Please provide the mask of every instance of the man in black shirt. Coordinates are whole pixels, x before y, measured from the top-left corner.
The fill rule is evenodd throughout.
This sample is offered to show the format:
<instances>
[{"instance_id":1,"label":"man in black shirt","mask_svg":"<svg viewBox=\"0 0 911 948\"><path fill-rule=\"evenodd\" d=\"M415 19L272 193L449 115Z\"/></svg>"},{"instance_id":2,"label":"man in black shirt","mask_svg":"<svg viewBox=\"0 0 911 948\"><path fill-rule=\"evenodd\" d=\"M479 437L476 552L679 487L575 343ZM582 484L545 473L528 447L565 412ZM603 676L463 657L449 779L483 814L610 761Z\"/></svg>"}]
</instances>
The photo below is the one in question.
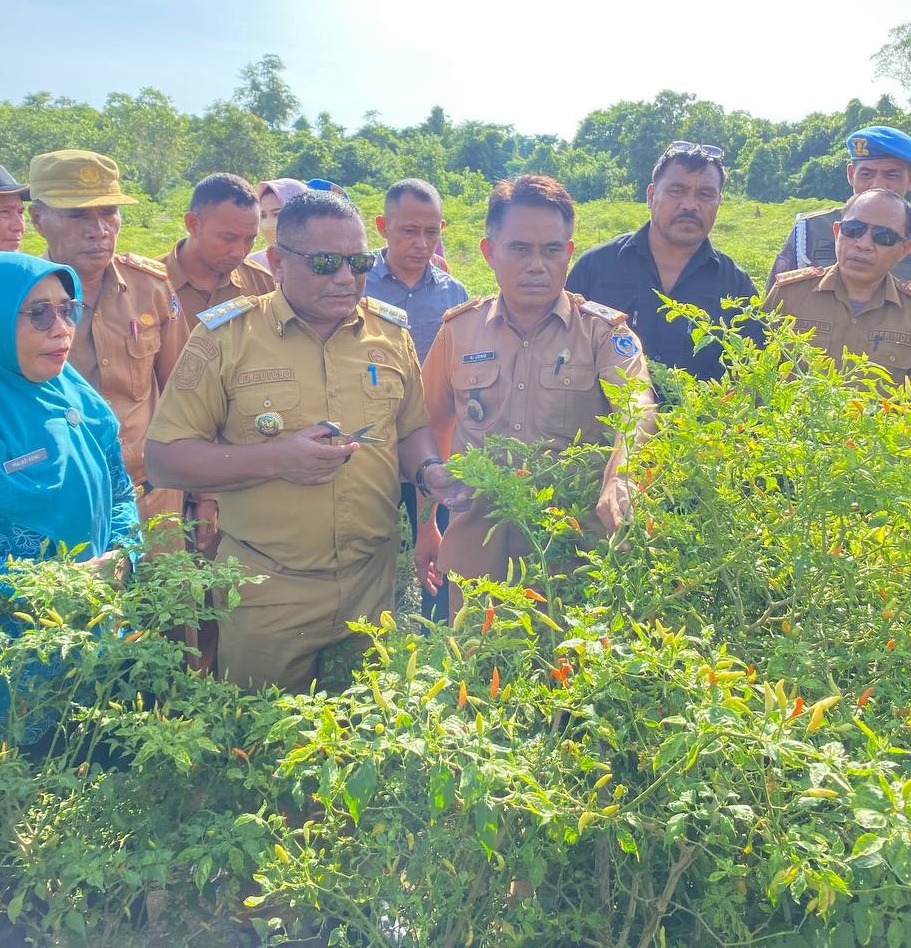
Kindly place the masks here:
<instances>
[{"instance_id":1,"label":"man in black shirt","mask_svg":"<svg viewBox=\"0 0 911 948\"><path fill-rule=\"evenodd\" d=\"M665 365L682 367L699 379L718 378L723 372L720 346L715 342L695 353L689 320L679 318L669 323L659 310L663 305L658 292L682 303L694 304L708 313L714 322L729 321L738 309L722 309L723 298L748 299L758 294L748 274L726 255L714 249L708 237L717 215L726 176L720 147L674 141L656 163L646 195L651 219L638 231L619 236L582 254L568 276L567 290L628 313L628 325L640 337L646 356ZM741 330L761 344L763 332L757 323L749 322Z\"/></svg>"}]
</instances>

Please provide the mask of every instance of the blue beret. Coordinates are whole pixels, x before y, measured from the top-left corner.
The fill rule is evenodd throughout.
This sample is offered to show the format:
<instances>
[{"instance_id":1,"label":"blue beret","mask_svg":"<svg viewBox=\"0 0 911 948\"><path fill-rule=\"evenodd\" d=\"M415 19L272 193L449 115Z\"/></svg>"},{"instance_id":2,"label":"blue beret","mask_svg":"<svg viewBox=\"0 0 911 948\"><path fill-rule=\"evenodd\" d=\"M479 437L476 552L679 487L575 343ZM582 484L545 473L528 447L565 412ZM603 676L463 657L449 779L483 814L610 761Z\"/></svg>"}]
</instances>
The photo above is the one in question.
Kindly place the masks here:
<instances>
[{"instance_id":1,"label":"blue beret","mask_svg":"<svg viewBox=\"0 0 911 948\"><path fill-rule=\"evenodd\" d=\"M313 190L326 191L334 193L346 200L350 200L346 191L339 185L324 179L314 178L304 182L307 187Z\"/></svg>"},{"instance_id":2,"label":"blue beret","mask_svg":"<svg viewBox=\"0 0 911 948\"><path fill-rule=\"evenodd\" d=\"M847 137L846 144L852 160L860 160L889 157L896 158L911 164L911 136L895 128L884 126L872 126L858 130Z\"/></svg>"}]
</instances>

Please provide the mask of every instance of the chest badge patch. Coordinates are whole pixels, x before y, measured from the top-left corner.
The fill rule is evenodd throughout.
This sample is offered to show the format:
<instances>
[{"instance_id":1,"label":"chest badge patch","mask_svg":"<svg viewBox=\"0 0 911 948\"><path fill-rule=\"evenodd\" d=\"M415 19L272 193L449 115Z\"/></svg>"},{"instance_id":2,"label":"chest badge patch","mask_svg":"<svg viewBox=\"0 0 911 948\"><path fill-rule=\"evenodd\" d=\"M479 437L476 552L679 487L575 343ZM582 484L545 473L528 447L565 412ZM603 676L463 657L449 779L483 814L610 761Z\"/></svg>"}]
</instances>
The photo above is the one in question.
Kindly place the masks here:
<instances>
[{"instance_id":1,"label":"chest badge patch","mask_svg":"<svg viewBox=\"0 0 911 948\"><path fill-rule=\"evenodd\" d=\"M383 365L388 364L390 358L384 349L377 347L371 347L368 351L368 359L370 363Z\"/></svg>"},{"instance_id":2,"label":"chest badge patch","mask_svg":"<svg viewBox=\"0 0 911 948\"><path fill-rule=\"evenodd\" d=\"M257 415L254 419L254 424L258 432L265 437L273 437L278 435L284 428L284 421L281 415L277 412L268 411Z\"/></svg>"},{"instance_id":3,"label":"chest badge patch","mask_svg":"<svg viewBox=\"0 0 911 948\"><path fill-rule=\"evenodd\" d=\"M68 424L72 427L76 427L81 423L82 419L80 411L76 407L71 407L66 410L64 417Z\"/></svg>"}]
</instances>

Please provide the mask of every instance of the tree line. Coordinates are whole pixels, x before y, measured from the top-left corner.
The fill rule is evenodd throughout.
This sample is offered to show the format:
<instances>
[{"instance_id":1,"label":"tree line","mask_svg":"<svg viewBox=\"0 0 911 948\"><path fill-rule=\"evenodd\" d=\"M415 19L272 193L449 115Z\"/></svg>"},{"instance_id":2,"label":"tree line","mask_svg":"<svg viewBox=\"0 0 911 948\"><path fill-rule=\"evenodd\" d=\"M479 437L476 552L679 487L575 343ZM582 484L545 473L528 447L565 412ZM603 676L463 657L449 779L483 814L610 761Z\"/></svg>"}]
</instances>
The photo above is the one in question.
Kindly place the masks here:
<instances>
[{"instance_id":1,"label":"tree line","mask_svg":"<svg viewBox=\"0 0 911 948\"><path fill-rule=\"evenodd\" d=\"M422 123L397 130L383 122L378 112L366 112L361 126L350 133L323 111L312 121L298 113L299 102L284 79L282 59L270 54L242 69L232 98L214 101L201 116L181 113L165 93L148 86L135 95L113 91L101 109L41 91L28 95L19 103L0 101L0 162L23 181L32 155L67 147L86 148L115 156L129 185L158 201L173 187L194 182L215 171L233 172L253 181L285 176L301 179L327 178L346 187L361 184L383 189L404 176L419 176L433 183L444 195L459 196L470 203L484 199L496 179L523 173L549 173L563 182L578 202L600 199L643 201L654 162L669 142L679 139L722 146L731 173L729 190L755 201L777 203L792 197L843 201L850 192L845 176L845 136L858 128L876 123L911 128L911 116L885 94L871 107L853 98L842 113L813 113L797 122L772 122L741 111L727 112L716 103L665 89L650 102L625 100L585 116L570 142L555 135L522 135L511 126L473 120L454 125L441 107L435 105Z\"/></svg>"}]
</instances>

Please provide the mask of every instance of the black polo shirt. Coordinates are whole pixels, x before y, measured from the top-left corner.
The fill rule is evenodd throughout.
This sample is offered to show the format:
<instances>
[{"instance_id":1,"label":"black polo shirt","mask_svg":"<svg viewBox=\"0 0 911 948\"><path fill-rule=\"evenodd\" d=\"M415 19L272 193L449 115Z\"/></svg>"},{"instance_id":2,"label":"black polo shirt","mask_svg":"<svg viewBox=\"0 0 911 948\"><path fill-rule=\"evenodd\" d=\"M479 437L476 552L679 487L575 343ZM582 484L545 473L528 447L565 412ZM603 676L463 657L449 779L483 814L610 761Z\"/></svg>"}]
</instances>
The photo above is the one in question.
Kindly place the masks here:
<instances>
[{"instance_id":1,"label":"black polo shirt","mask_svg":"<svg viewBox=\"0 0 911 948\"><path fill-rule=\"evenodd\" d=\"M714 342L695 353L690 333L692 325L688 319L678 318L670 322L658 311L663 305L654 288L661 286L657 267L648 243L649 222L636 232L621 235L582 254L570 272L566 286L568 290L627 313L629 326L638 334L647 357L669 366L682 367L699 379L719 378L723 374L720 345ZM721 300L727 297L748 299L758 294L748 274L728 256L716 250L707 237L688 262L668 296L680 303L692 303L707 312L715 323L728 322L740 309L722 309ZM763 333L759 324L751 320L739 331L762 345Z\"/></svg>"}]
</instances>

